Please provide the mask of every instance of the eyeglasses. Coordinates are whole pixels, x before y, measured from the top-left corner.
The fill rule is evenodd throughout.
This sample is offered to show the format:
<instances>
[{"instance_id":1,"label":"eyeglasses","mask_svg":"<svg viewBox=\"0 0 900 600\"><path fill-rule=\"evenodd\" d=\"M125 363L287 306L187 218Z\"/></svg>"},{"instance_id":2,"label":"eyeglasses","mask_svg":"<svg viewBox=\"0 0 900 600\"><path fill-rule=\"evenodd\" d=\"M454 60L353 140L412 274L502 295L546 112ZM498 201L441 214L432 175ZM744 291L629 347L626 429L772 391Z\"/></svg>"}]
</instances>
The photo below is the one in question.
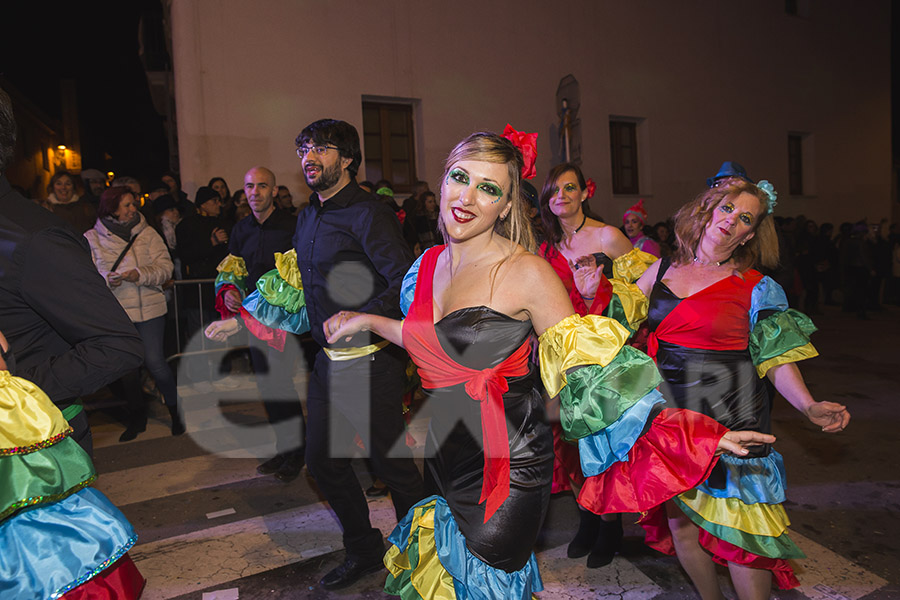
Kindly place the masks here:
<instances>
[{"instance_id":1,"label":"eyeglasses","mask_svg":"<svg viewBox=\"0 0 900 600\"><path fill-rule=\"evenodd\" d=\"M329 149L333 149L337 150L340 149L334 146L320 145L316 145L314 146L301 146L297 148L297 153L298 157L303 158L309 153L312 152L318 156L324 156Z\"/></svg>"}]
</instances>

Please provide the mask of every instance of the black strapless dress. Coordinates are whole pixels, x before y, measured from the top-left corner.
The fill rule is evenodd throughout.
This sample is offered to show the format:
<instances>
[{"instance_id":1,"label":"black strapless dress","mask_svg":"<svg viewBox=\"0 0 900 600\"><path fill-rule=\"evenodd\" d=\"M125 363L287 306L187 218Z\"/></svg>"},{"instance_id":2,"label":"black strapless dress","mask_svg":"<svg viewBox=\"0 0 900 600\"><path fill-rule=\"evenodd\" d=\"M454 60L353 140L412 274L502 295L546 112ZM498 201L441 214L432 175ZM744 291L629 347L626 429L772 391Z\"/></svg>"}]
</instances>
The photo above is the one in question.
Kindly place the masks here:
<instances>
[{"instance_id":1,"label":"black strapless dress","mask_svg":"<svg viewBox=\"0 0 900 600\"><path fill-rule=\"evenodd\" d=\"M541 396L537 389L539 378L535 365L529 361L528 375L507 378L509 389L503 396L510 451L510 494L486 524L484 503L479 504L485 462L481 420L481 404L468 395L463 384L425 391L429 394L428 406L432 416L427 446L426 485L432 487L431 492L445 498L471 552L491 566L510 572L521 569L528 561L549 502L553 463L552 436L545 414ZM480 370L495 367L511 356L534 334L531 322L517 320L486 307L472 307L452 312L435 325L436 335L444 351L461 366Z\"/></svg>"}]
</instances>

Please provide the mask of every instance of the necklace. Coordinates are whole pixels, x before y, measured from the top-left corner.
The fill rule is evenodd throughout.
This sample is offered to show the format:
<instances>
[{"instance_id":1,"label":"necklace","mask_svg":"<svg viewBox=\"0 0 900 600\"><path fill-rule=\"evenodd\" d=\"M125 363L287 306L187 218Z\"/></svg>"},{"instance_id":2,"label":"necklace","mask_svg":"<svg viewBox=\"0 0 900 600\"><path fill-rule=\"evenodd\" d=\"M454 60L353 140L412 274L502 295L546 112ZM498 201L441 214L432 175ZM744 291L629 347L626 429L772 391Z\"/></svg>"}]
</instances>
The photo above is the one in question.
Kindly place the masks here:
<instances>
[{"instance_id":1,"label":"necklace","mask_svg":"<svg viewBox=\"0 0 900 600\"><path fill-rule=\"evenodd\" d=\"M586 215L583 215L583 219L582 222L571 234L567 234L566 237L571 237L578 233L584 226L586 223Z\"/></svg>"},{"instance_id":2,"label":"necklace","mask_svg":"<svg viewBox=\"0 0 900 600\"><path fill-rule=\"evenodd\" d=\"M718 267L726 263L731 260L730 256L727 258L720 261L710 261L708 262L700 261L699 257L695 256L693 262L699 265L703 266L707 266L714 265Z\"/></svg>"}]
</instances>

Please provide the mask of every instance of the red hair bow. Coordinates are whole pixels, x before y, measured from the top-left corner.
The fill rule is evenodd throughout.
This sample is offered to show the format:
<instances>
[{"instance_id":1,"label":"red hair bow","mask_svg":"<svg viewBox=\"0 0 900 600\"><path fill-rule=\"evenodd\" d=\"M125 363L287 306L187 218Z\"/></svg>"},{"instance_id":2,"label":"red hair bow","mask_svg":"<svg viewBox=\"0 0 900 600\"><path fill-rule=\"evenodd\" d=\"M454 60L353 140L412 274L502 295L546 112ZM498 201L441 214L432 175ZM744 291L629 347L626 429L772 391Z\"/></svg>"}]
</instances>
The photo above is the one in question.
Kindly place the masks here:
<instances>
[{"instance_id":1,"label":"red hair bow","mask_svg":"<svg viewBox=\"0 0 900 600\"><path fill-rule=\"evenodd\" d=\"M596 190L596 185L593 179L589 178L586 183L587 195L587 200L593 197Z\"/></svg>"},{"instance_id":2,"label":"red hair bow","mask_svg":"<svg viewBox=\"0 0 900 600\"><path fill-rule=\"evenodd\" d=\"M535 166L537 153L536 142L538 135L537 133L526 133L516 131L511 125L507 124L502 136L512 142L522 153L524 160L524 164L521 175L525 179L530 179L534 178L536 174L536 170Z\"/></svg>"}]
</instances>

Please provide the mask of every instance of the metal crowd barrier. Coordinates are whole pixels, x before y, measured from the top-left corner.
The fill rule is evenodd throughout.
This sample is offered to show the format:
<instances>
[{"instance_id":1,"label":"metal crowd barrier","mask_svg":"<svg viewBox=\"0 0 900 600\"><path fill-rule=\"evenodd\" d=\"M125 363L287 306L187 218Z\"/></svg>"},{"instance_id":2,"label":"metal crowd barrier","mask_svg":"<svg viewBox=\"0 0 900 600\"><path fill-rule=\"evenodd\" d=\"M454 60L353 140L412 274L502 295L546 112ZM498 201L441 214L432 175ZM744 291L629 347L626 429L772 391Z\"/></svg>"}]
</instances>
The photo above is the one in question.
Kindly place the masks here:
<instances>
[{"instance_id":1,"label":"metal crowd barrier","mask_svg":"<svg viewBox=\"0 0 900 600\"><path fill-rule=\"evenodd\" d=\"M204 295L204 286L214 285L215 279L183 279L174 281L172 303L174 310L176 352L167 357L167 362L186 357L229 352L248 348L247 344L223 344L211 342L203 334L203 330L211 322L220 318L214 306L214 295L208 292ZM187 349L185 349L182 338L182 310L191 307L183 307L179 297L179 290L185 290L191 286L195 286L197 293L197 302L196 307L198 312L200 325L198 330L193 332L192 339L187 341ZM199 349L192 349L197 345L195 339L199 339ZM240 339L246 339L246 337L234 336Z\"/></svg>"}]
</instances>

